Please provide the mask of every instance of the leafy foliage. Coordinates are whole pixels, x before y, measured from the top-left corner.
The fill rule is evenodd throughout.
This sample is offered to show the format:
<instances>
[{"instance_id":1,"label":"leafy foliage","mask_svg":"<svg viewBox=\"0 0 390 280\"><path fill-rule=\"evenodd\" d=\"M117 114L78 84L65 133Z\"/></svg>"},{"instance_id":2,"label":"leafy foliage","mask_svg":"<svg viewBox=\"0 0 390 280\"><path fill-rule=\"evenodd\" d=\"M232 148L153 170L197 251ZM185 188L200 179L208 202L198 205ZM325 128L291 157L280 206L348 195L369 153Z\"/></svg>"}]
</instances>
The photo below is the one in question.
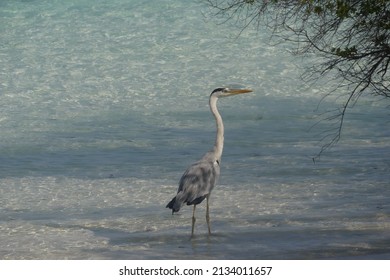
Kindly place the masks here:
<instances>
[{"instance_id":1,"label":"leafy foliage","mask_svg":"<svg viewBox=\"0 0 390 280\"><path fill-rule=\"evenodd\" d=\"M273 30L273 37L279 37L284 41L288 40L295 43L294 54L304 55L315 52L321 62L308 69L306 77L317 80L326 75L331 75L343 87L347 88L348 96L343 96L344 101L336 116L332 116L332 120L338 117L339 121L337 132L323 150L340 140L341 130L345 114L348 108L356 102L363 93L390 97L390 81L389 77L390 53L390 0L206 0L214 12L214 16L227 20L234 20L243 30L253 23L258 27L265 25Z\"/></svg>"}]
</instances>

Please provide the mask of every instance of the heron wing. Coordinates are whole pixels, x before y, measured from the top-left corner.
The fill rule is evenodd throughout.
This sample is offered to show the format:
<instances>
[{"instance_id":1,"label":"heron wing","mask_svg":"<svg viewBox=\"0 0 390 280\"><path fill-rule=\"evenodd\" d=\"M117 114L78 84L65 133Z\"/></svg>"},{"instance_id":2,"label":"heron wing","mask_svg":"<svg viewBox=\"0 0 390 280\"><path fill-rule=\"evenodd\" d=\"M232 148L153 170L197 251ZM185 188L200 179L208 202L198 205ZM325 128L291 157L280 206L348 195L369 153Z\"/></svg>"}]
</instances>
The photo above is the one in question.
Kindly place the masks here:
<instances>
[{"instance_id":1,"label":"heron wing","mask_svg":"<svg viewBox=\"0 0 390 280\"><path fill-rule=\"evenodd\" d=\"M212 162L201 161L196 163L189 167L183 175L179 183L179 192L182 192L186 194L186 201L184 202L190 203L196 199L204 196L210 193L214 187L217 179L217 173L219 173Z\"/></svg>"},{"instance_id":2,"label":"heron wing","mask_svg":"<svg viewBox=\"0 0 390 280\"><path fill-rule=\"evenodd\" d=\"M190 166L185 172L181 178L179 182L179 186L177 194L173 199L167 206L175 212L179 211L180 207L185 203L188 205L197 204L201 203L212 190L216 183L219 176L220 170L218 162L214 160L209 160L206 156L199 161Z\"/></svg>"}]
</instances>

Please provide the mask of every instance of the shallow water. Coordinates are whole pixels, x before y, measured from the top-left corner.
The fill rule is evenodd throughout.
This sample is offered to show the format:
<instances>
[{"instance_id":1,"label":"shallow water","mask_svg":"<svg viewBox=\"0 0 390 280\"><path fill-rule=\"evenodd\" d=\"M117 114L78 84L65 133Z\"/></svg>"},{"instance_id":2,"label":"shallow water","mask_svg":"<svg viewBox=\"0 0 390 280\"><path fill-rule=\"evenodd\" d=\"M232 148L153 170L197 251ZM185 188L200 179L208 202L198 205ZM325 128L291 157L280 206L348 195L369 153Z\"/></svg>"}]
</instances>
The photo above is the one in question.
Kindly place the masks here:
<instances>
[{"instance_id":1,"label":"shallow water","mask_svg":"<svg viewBox=\"0 0 390 280\"><path fill-rule=\"evenodd\" d=\"M364 97L348 113L340 142L314 163L312 159L321 151L323 133L334 127L322 113L337 108L338 99L327 98L321 102L328 85L311 86L300 83L299 76L303 62L295 60L282 48L267 44L267 34L247 30L237 39L238 30L228 25L217 25L201 16L206 7L194 1L108 1L1 1L0 6L0 128L0 259L334 259L374 259L390 257L390 175L388 113L388 101ZM207 236L204 204L197 207L196 237L189 240L192 208L186 207L173 217L165 205L174 196L181 173L213 145L215 125L207 105L209 92L216 87L234 83L252 88L254 93L218 101L225 124L225 144L220 181L211 198L212 237Z\"/></svg>"}]
</instances>

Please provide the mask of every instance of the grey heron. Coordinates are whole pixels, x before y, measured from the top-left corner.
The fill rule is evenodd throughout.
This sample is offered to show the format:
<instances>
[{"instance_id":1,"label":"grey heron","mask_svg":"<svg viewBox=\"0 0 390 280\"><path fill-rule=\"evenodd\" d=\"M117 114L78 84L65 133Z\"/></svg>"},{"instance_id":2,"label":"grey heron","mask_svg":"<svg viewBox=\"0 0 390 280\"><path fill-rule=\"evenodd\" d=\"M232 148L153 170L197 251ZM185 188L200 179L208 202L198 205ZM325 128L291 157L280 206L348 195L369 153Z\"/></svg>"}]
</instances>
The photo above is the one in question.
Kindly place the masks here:
<instances>
[{"instance_id":1,"label":"grey heron","mask_svg":"<svg viewBox=\"0 0 390 280\"><path fill-rule=\"evenodd\" d=\"M217 131L215 143L213 149L208 152L198 161L193 164L185 171L180 180L178 190L176 196L167 204L166 208L172 209L172 215L180 210L183 204L193 205L192 225L191 238L194 234L194 227L196 219L195 214L196 205L201 203L206 198L206 220L208 228L208 233L211 235L209 211L209 200L211 192L216 184L220 174L220 165L224 142L224 127L222 118L217 108L217 101L219 98L252 92L250 89L242 89L216 88L210 95L209 100L209 104L211 112L215 118Z\"/></svg>"}]
</instances>

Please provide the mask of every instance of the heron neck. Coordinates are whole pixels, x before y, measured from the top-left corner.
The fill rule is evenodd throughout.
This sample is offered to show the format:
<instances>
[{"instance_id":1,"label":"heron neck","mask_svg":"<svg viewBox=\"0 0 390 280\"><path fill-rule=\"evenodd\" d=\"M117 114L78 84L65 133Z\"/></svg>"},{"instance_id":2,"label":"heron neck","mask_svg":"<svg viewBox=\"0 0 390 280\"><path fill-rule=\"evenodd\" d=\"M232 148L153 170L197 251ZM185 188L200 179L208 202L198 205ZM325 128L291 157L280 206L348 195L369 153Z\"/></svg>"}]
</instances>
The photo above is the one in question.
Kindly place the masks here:
<instances>
[{"instance_id":1,"label":"heron neck","mask_svg":"<svg viewBox=\"0 0 390 280\"><path fill-rule=\"evenodd\" d=\"M224 127L223 123L222 118L217 108L217 102L218 98L214 96L211 96L209 101L210 109L216 121L216 126L217 130L215 143L214 147L214 151L216 158L216 159L220 161L222 155L224 142Z\"/></svg>"}]
</instances>

